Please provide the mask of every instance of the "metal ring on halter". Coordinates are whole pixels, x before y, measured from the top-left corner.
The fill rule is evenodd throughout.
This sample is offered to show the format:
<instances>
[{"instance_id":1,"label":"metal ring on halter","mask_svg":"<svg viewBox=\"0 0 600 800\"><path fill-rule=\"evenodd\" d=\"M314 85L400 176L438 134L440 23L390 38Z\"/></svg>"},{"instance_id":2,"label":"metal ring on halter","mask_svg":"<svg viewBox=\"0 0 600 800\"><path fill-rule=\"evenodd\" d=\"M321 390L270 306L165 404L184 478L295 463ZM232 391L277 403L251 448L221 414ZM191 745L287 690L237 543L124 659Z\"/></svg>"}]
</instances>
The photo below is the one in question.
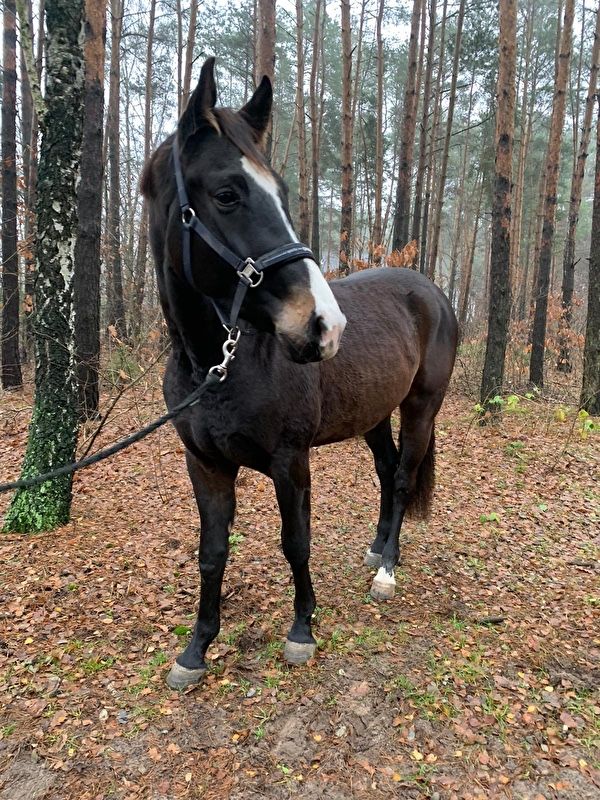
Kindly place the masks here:
<instances>
[{"instance_id":1,"label":"metal ring on halter","mask_svg":"<svg viewBox=\"0 0 600 800\"><path fill-rule=\"evenodd\" d=\"M181 216L182 221L185 226L190 227L192 219L196 216L194 209L189 207L182 211Z\"/></svg>"}]
</instances>

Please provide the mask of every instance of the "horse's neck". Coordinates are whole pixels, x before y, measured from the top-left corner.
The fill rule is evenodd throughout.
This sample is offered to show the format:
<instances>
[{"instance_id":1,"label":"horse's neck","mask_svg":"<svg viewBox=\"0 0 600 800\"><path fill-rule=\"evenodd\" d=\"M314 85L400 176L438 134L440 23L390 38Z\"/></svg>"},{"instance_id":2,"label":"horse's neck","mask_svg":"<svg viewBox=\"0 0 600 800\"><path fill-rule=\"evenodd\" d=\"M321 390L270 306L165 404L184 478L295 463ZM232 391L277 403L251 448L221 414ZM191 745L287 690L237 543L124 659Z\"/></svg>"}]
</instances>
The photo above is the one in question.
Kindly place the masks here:
<instances>
[{"instance_id":1,"label":"horse's neck","mask_svg":"<svg viewBox=\"0 0 600 800\"><path fill-rule=\"evenodd\" d=\"M166 290L166 304L163 300L163 308L174 347L183 351L189 362L194 379L202 380L207 369L223 360L222 348L226 334L211 302L204 296L186 287L175 286L173 282Z\"/></svg>"}]
</instances>

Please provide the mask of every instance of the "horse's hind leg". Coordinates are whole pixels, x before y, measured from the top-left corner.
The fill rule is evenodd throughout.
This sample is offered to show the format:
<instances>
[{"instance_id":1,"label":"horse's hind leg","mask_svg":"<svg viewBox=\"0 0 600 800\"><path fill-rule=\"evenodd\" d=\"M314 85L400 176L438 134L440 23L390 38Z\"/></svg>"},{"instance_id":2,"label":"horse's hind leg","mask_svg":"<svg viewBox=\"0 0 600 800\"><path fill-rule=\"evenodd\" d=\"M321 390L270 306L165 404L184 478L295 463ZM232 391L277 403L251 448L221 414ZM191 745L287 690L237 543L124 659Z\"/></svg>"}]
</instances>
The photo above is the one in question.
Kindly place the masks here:
<instances>
[{"instance_id":1,"label":"horse's hind leg","mask_svg":"<svg viewBox=\"0 0 600 800\"><path fill-rule=\"evenodd\" d=\"M310 475L308 450L275 456L271 470L282 520L281 536L283 552L291 567L295 586L295 620L288 634L283 657L292 664L302 664L312 657L316 649L316 643L311 630L311 618L316 606L316 602L309 570L310 542Z\"/></svg>"},{"instance_id":2,"label":"horse's hind leg","mask_svg":"<svg viewBox=\"0 0 600 800\"><path fill-rule=\"evenodd\" d=\"M365 555L364 565L374 567L380 567L383 550L389 535L392 521L394 490L394 476L398 463L398 453L393 438L391 427L391 418L389 417L382 421L370 431L365 434L365 440L372 452L376 470L380 483L381 488L379 517L376 536Z\"/></svg>"},{"instance_id":3,"label":"horse's hind leg","mask_svg":"<svg viewBox=\"0 0 600 800\"><path fill-rule=\"evenodd\" d=\"M372 583L371 594L375 599L383 600L393 597L395 589L394 569L399 559L399 537L402 524L406 511L414 509L425 513L433 486L434 474L434 421L443 398L439 393L428 395L416 394L408 396L401 406L401 426L399 463L394 476L394 488L393 511L389 535L383 549L381 565Z\"/></svg>"},{"instance_id":4,"label":"horse's hind leg","mask_svg":"<svg viewBox=\"0 0 600 800\"><path fill-rule=\"evenodd\" d=\"M189 473L201 518L201 530L199 550L199 562L201 585L199 609L192 637L184 652L178 657L167 678L167 684L174 689L183 689L200 681L207 668L204 658L207 649L220 630L220 610L221 588L228 552L229 535L235 512L235 480L238 469L233 465L228 469L207 467L188 452L186 456Z\"/></svg>"}]
</instances>

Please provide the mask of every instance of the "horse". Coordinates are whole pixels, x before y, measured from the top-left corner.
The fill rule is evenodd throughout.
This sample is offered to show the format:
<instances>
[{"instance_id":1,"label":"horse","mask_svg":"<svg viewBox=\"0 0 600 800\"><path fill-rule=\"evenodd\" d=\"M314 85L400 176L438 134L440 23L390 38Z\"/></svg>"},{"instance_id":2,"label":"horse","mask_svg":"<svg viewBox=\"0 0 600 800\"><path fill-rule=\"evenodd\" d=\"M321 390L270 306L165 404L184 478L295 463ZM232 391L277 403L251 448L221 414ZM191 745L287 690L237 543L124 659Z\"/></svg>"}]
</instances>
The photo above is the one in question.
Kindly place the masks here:
<instances>
[{"instance_id":1,"label":"horse","mask_svg":"<svg viewBox=\"0 0 600 800\"><path fill-rule=\"evenodd\" d=\"M236 502L236 476L243 465L272 479L281 517L281 544L295 581L294 619L286 640L283 657L291 664L303 664L315 655L316 644L310 625L316 602L310 575L310 448L362 436L372 452L382 493L376 535L365 555L365 564L377 569L370 591L375 600L393 598L401 525L406 514L427 515L434 482L434 424L452 373L457 343L457 321L448 299L429 279L412 269L379 267L327 283L310 250L298 242L290 217L286 185L266 160L262 147L270 119L273 92L267 76L239 111L218 106L213 57L204 62L198 83L173 133L157 148L144 168L140 186L149 210L149 232L162 308L172 345L163 383L165 402L171 410L210 376L216 379L195 404L177 417L174 424L185 447L185 458L200 517L199 565L201 588L197 618L189 644L172 665L166 683L179 691L200 682L206 670L205 652L220 630L220 596ZM391 415L399 407L401 419L398 448L392 435Z\"/></svg>"}]
</instances>

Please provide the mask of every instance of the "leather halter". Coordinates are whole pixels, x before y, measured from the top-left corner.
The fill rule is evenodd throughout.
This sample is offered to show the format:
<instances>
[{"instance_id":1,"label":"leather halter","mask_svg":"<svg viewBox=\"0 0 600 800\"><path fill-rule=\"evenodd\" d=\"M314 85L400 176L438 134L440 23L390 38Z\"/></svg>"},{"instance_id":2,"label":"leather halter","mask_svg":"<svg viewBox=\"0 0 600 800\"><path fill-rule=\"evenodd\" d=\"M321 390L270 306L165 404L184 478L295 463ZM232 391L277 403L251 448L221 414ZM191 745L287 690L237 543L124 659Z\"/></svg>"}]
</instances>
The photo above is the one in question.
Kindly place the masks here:
<instances>
[{"instance_id":1,"label":"leather halter","mask_svg":"<svg viewBox=\"0 0 600 800\"><path fill-rule=\"evenodd\" d=\"M258 287L264 278L264 270L304 258L308 258L316 262L314 255L310 249L301 243L294 242L283 245L268 252L256 259L239 257L216 237L200 220L191 206L185 186L181 165L178 137L176 132L172 146L173 163L181 212L182 230L183 270L185 279L191 288L198 292L195 286L191 258L191 232L195 234L201 239L224 261L236 271L239 280L227 322L223 313L213 298L209 298L228 333L237 332L237 326L240 309L248 289Z\"/></svg>"}]
</instances>

